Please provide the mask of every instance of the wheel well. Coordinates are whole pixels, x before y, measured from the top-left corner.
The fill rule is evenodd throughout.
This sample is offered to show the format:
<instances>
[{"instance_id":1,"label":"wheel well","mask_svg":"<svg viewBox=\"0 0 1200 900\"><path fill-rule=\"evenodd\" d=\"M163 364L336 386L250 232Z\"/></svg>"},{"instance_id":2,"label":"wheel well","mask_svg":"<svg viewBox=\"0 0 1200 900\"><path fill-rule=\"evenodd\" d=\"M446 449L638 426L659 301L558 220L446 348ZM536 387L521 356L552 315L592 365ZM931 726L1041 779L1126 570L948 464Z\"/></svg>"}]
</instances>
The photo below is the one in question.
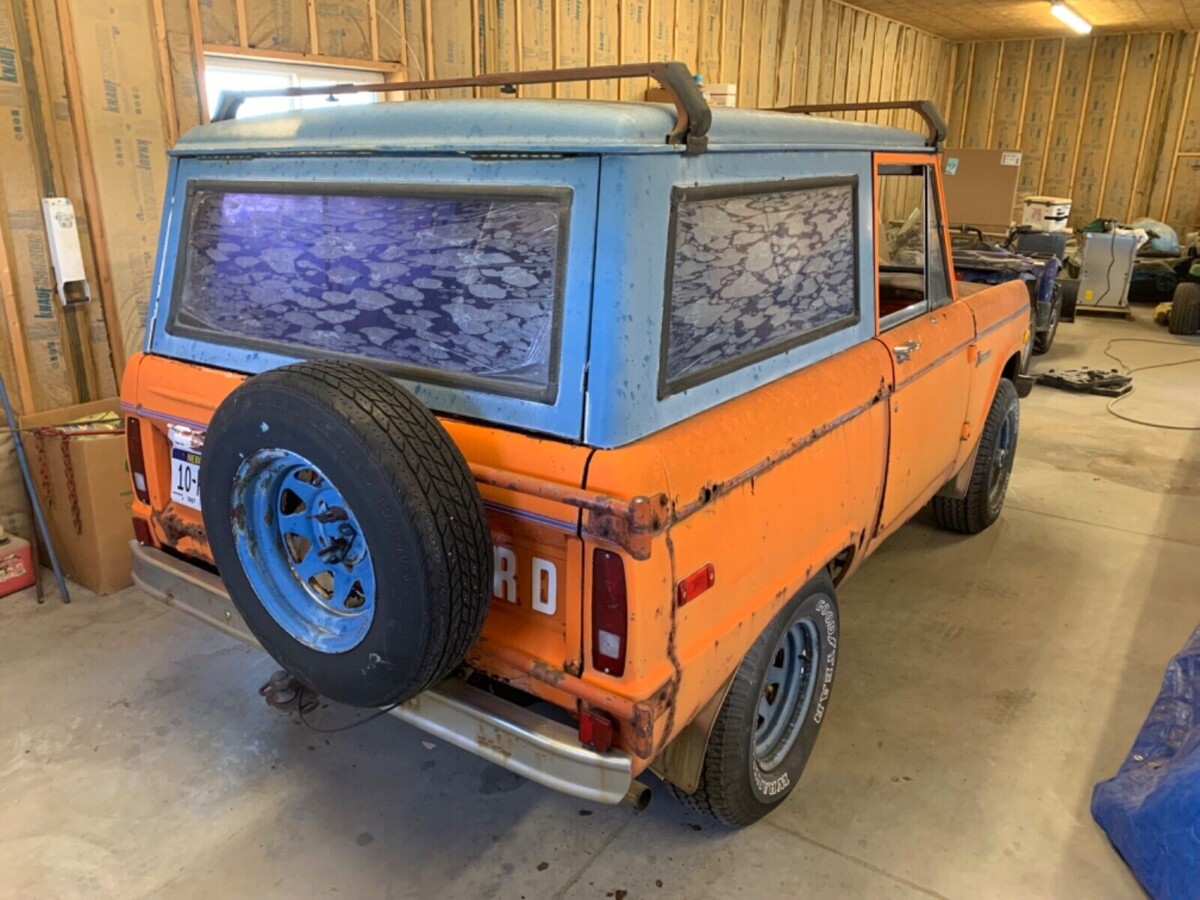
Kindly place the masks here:
<instances>
[{"instance_id":1,"label":"wheel well","mask_svg":"<svg viewBox=\"0 0 1200 900\"><path fill-rule=\"evenodd\" d=\"M832 559L827 566L828 572L835 586L839 584L849 569L855 554L855 547L852 545L845 548Z\"/></svg>"},{"instance_id":2,"label":"wheel well","mask_svg":"<svg viewBox=\"0 0 1200 900\"><path fill-rule=\"evenodd\" d=\"M1020 372L1020 352L1014 354L1006 363L1002 372L1002 377L1016 383L1016 379Z\"/></svg>"}]
</instances>

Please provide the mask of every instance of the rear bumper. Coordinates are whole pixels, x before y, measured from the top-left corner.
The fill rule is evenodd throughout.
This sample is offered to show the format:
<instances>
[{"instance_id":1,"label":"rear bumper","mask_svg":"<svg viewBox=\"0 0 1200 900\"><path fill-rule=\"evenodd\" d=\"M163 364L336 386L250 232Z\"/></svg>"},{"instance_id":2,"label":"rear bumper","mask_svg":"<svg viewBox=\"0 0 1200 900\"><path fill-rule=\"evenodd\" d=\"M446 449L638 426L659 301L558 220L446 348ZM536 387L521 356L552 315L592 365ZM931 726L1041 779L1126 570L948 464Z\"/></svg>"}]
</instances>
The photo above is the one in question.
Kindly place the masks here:
<instances>
[{"instance_id":1,"label":"rear bumper","mask_svg":"<svg viewBox=\"0 0 1200 900\"><path fill-rule=\"evenodd\" d=\"M555 790L593 802L615 804L624 800L633 787L632 758L619 750L600 754L581 746L576 730L452 678L391 710L390 714L458 747ZM250 645L260 646L245 624L218 576L157 550L132 541L134 583L151 597L185 612Z\"/></svg>"}]
</instances>

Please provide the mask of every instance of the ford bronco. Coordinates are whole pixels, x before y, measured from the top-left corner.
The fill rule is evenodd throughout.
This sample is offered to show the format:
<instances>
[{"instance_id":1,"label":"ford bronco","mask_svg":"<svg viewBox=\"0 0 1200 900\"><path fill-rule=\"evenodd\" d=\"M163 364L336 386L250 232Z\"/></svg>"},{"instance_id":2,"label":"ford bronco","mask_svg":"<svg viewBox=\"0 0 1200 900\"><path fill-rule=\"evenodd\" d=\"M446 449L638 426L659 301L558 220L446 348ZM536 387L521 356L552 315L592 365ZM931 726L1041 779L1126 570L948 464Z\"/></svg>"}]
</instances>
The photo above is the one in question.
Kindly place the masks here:
<instances>
[{"instance_id":1,"label":"ford bronco","mask_svg":"<svg viewBox=\"0 0 1200 900\"><path fill-rule=\"evenodd\" d=\"M840 642L836 586L926 503L943 527L974 534L997 520L1013 464L1031 311L1024 284L955 284L936 153L945 126L929 103L858 105L854 113L902 107L924 119L930 134L818 116L826 106L767 111L710 109L683 64L657 64L321 89L321 93L487 86L512 94L524 83L626 77L656 78L676 99L670 104L491 98L383 102L237 119L242 94L224 96L214 122L187 133L173 150L144 350L129 363L121 386L134 491L135 579L145 591L265 650L306 690L359 707L381 707L453 744L571 795L612 803L646 798L638 774L655 771L684 802L726 824L745 825L768 813L793 791L828 712ZM881 235L917 212L919 254L896 259Z\"/></svg>"}]
</instances>

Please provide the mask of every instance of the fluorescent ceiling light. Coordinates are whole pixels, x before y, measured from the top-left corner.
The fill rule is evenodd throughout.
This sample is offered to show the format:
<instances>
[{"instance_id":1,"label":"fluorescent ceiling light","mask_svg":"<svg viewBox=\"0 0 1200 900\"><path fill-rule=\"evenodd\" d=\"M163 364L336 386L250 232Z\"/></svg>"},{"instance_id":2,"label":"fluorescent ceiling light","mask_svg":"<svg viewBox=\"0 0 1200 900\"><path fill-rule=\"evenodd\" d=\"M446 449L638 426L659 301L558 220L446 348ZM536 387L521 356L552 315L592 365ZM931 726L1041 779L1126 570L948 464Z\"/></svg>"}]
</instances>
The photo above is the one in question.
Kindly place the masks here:
<instances>
[{"instance_id":1,"label":"fluorescent ceiling light","mask_svg":"<svg viewBox=\"0 0 1200 900\"><path fill-rule=\"evenodd\" d=\"M1052 0L1050 7L1052 14L1078 34L1087 34L1091 32L1092 28L1091 24L1064 2L1060 0Z\"/></svg>"}]
</instances>

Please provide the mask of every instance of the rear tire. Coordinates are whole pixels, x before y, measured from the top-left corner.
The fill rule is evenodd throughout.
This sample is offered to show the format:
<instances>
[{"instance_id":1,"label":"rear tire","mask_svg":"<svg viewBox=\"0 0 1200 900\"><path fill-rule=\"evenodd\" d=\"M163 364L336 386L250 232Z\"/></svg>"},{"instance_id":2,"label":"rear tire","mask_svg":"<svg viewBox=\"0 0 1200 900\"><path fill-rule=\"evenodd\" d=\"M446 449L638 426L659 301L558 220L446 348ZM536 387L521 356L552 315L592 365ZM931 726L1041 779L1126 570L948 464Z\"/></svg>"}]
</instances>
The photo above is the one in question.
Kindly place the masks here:
<instances>
[{"instance_id":1,"label":"rear tire","mask_svg":"<svg viewBox=\"0 0 1200 900\"><path fill-rule=\"evenodd\" d=\"M962 498L934 496L932 507L937 524L944 529L966 534L977 534L993 524L999 516L1002 509L1016 451L1019 428L1019 400L1015 384L1003 377L999 383L981 435L966 495Z\"/></svg>"},{"instance_id":2,"label":"rear tire","mask_svg":"<svg viewBox=\"0 0 1200 900\"><path fill-rule=\"evenodd\" d=\"M1168 320L1168 329L1171 334L1182 335L1194 335L1200 332L1200 284L1186 283L1178 286L1175 291Z\"/></svg>"},{"instance_id":3,"label":"rear tire","mask_svg":"<svg viewBox=\"0 0 1200 900\"><path fill-rule=\"evenodd\" d=\"M667 786L683 805L727 826L747 826L768 814L787 798L797 783L810 756L826 712L836 666L840 625L834 586L829 574L821 573L797 593L756 640L738 668L712 729L697 789L691 795L672 785Z\"/></svg>"}]
</instances>

